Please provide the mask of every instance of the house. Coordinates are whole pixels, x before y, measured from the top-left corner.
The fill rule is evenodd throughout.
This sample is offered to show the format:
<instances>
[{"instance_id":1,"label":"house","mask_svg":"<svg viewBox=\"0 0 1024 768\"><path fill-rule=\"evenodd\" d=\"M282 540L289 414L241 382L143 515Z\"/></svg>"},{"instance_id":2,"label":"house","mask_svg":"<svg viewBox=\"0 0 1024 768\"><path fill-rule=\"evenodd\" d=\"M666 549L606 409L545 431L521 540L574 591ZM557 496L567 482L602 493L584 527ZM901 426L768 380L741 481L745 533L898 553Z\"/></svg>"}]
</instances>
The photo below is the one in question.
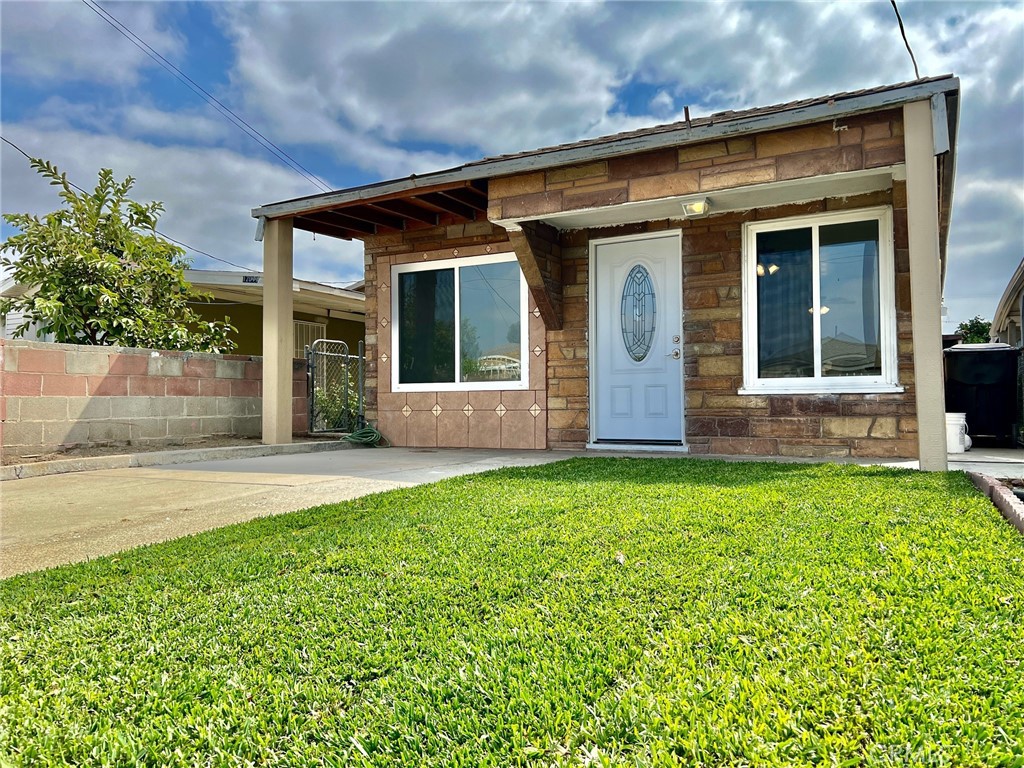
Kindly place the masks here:
<instances>
[{"instance_id":1,"label":"house","mask_svg":"<svg viewBox=\"0 0 1024 768\"><path fill-rule=\"evenodd\" d=\"M657 449L731 455L918 458L923 469L946 469L940 311L955 164L960 82L950 75L723 114L487 159L451 169L267 205L252 210L263 242L266 299L263 440L270 443L290 441L288 347L276 329L291 319L292 235L294 228L365 243L367 415L395 445L524 448Z\"/></svg>"},{"instance_id":2,"label":"house","mask_svg":"<svg viewBox=\"0 0 1024 768\"><path fill-rule=\"evenodd\" d=\"M356 353L365 329L364 296L360 289L341 288L304 280L292 280L293 310L290 339L292 344L290 355L304 357L304 348L319 337L346 341L352 354ZM205 321L223 320L227 316L238 331L232 337L236 343L235 354L261 355L263 346L262 315L263 275L257 272L221 271L187 269L184 276L196 289L213 297L209 302L196 302L190 305ZM11 339L23 319L21 313L12 313L0 317L4 339ZM30 289L9 278L0 283L0 296L20 296ZM37 335L38 326L32 325L24 335L25 339L35 341L52 341L52 334Z\"/></svg>"},{"instance_id":3,"label":"house","mask_svg":"<svg viewBox=\"0 0 1024 768\"><path fill-rule=\"evenodd\" d=\"M358 343L363 340L365 325L365 297L360 291L304 280L293 280L292 356L303 357L305 347L320 337L346 341L352 354L357 353ZM190 306L206 320L223 320L226 315L238 332L232 336L237 345L236 354L261 355L263 347L262 317L263 275L259 272L220 271L187 269L184 276L196 289L213 297L212 302L197 302Z\"/></svg>"},{"instance_id":4,"label":"house","mask_svg":"<svg viewBox=\"0 0 1024 768\"><path fill-rule=\"evenodd\" d=\"M1024 339L1022 339L1022 321L1024 305L1024 259L1022 259L1007 285L994 313L990 331L991 341L1006 343L1018 348L1024 346Z\"/></svg>"}]
</instances>

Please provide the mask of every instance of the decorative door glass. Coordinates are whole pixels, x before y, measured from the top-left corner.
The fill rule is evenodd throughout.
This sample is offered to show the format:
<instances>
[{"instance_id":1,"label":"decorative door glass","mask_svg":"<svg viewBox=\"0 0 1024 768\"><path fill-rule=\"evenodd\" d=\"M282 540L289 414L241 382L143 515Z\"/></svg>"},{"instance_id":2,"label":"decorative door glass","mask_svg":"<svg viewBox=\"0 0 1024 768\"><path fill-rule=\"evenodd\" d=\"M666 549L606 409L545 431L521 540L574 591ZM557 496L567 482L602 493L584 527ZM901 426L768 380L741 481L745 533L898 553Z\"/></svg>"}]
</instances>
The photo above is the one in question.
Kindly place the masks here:
<instances>
[{"instance_id":1,"label":"decorative door glass","mask_svg":"<svg viewBox=\"0 0 1024 768\"><path fill-rule=\"evenodd\" d=\"M654 340L656 313L656 301L652 279L646 268L638 264L631 269L626 278L621 298L621 326L623 339L627 352L634 361L642 362L649 353Z\"/></svg>"}]
</instances>

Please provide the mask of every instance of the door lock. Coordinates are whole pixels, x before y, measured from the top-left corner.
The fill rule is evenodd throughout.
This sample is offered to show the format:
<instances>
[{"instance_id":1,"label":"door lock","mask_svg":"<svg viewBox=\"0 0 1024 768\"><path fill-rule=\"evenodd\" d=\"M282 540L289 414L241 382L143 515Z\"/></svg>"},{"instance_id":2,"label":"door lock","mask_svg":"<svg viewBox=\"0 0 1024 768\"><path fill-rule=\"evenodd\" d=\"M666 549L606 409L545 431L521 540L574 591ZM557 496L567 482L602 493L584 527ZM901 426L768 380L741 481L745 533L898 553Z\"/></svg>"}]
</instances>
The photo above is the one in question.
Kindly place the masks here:
<instances>
[{"instance_id":1,"label":"door lock","mask_svg":"<svg viewBox=\"0 0 1024 768\"><path fill-rule=\"evenodd\" d=\"M681 353L679 349L678 348L671 351L670 356L674 359L680 359L681 355Z\"/></svg>"},{"instance_id":2,"label":"door lock","mask_svg":"<svg viewBox=\"0 0 1024 768\"><path fill-rule=\"evenodd\" d=\"M672 338L672 342L677 345L680 341L680 337L679 335L675 335Z\"/></svg>"}]
</instances>

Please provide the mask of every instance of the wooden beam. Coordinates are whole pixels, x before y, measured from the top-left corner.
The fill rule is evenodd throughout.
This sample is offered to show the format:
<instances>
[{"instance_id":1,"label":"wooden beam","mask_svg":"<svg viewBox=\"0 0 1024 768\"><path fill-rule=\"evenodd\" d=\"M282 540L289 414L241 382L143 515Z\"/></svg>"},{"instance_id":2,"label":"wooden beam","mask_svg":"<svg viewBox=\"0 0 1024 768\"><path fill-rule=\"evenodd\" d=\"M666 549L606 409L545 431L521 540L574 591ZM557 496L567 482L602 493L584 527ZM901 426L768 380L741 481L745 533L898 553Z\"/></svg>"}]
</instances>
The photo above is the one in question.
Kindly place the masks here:
<instances>
[{"instance_id":1,"label":"wooden beam","mask_svg":"<svg viewBox=\"0 0 1024 768\"><path fill-rule=\"evenodd\" d=\"M439 217L437 213L407 201L408 200L389 200L376 201L369 205L373 208L396 214L410 220L435 226L439 225Z\"/></svg>"},{"instance_id":2,"label":"wooden beam","mask_svg":"<svg viewBox=\"0 0 1024 768\"><path fill-rule=\"evenodd\" d=\"M531 293L548 330L560 330L563 324L563 298L561 264L561 251L557 229L542 222L521 222L521 231L509 230L508 235Z\"/></svg>"},{"instance_id":3,"label":"wooden beam","mask_svg":"<svg viewBox=\"0 0 1024 768\"><path fill-rule=\"evenodd\" d=\"M337 211L325 211L314 215L309 218L364 234L373 235L377 234L377 227L374 223L369 223Z\"/></svg>"},{"instance_id":4,"label":"wooden beam","mask_svg":"<svg viewBox=\"0 0 1024 768\"><path fill-rule=\"evenodd\" d=\"M342 208L336 212L355 219L402 232L405 228L405 219L399 216L385 213L366 205Z\"/></svg>"},{"instance_id":5,"label":"wooden beam","mask_svg":"<svg viewBox=\"0 0 1024 768\"><path fill-rule=\"evenodd\" d=\"M439 194L466 205L479 212L486 211L487 205L487 198L476 192L472 191L470 187L463 187L444 191Z\"/></svg>"},{"instance_id":6,"label":"wooden beam","mask_svg":"<svg viewBox=\"0 0 1024 768\"><path fill-rule=\"evenodd\" d=\"M476 213L475 209L448 196L443 192L430 193L417 195L417 199L421 200L446 212L471 221L475 219Z\"/></svg>"},{"instance_id":7,"label":"wooden beam","mask_svg":"<svg viewBox=\"0 0 1024 768\"><path fill-rule=\"evenodd\" d=\"M322 222L303 217L294 217L294 227L302 230L346 240L358 239L359 235L349 230Z\"/></svg>"}]
</instances>

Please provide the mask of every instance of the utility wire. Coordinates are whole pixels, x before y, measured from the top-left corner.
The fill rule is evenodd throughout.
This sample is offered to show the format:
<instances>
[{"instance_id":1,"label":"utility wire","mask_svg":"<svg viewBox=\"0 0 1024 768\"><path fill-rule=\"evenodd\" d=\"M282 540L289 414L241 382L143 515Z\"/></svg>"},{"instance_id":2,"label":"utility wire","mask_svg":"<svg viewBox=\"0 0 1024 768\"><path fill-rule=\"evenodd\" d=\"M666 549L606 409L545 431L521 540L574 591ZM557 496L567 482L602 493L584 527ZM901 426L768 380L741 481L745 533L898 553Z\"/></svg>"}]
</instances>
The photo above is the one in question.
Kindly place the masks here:
<instances>
[{"instance_id":1,"label":"utility wire","mask_svg":"<svg viewBox=\"0 0 1024 768\"><path fill-rule=\"evenodd\" d=\"M85 5L104 21L174 76L187 87L202 98L242 131L272 154L285 163L294 171L323 192L330 192L331 188L281 148L248 123L150 46L119 20L92 0L81 0Z\"/></svg>"},{"instance_id":2,"label":"utility wire","mask_svg":"<svg viewBox=\"0 0 1024 768\"><path fill-rule=\"evenodd\" d=\"M221 262L246 271L253 271L249 268L214 255L196 248L174 238L154 228L154 232L164 238L192 252L202 255L215 261ZM0 140L7 144L17 151L27 159L31 161L35 160L20 147L5 137L0 136ZM86 191L73 182L68 180L70 186L84 195L89 195Z\"/></svg>"},{"instance_id":3,"label":"utility wire","mask_svg":"<svg viewBox=\"0 0 1024 768\"><path fill-rule=\"evenodd\" d=\"M893 9L896 15L898 22L900 31L907 50L911 58L915 73L915 78L920 80L920 75L915 57L907 37L906 32L902 18L896 2L896 0L890 0Z\"/></svg>"}]
</instances>

